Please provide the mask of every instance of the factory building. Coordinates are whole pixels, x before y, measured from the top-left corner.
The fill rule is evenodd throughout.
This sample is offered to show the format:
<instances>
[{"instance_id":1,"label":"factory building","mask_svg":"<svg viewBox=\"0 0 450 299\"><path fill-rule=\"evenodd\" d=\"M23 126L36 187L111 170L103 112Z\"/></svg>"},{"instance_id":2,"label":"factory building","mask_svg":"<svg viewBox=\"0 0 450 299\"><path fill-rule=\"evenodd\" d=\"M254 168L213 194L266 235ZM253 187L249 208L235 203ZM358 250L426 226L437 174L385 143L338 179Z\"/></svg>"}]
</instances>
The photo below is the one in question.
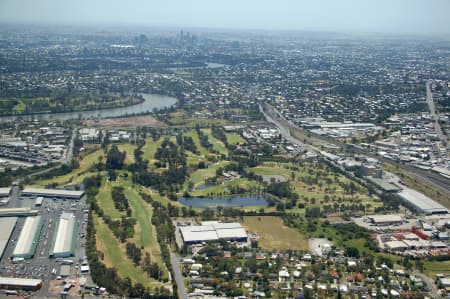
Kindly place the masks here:
<instances>
[{"instance_id":1,"label":"factory building","mask_svg":"<svg viewBox=\"0 0 450 299\"><path fill-rule=\"evenodd\" d=\"M397 194L406 202L407 206L408 205L415 209L417 212L422 213L427 215L438 214L448 214L449 210L442 205L423 194L412 189L405 188Z\"/></svg>"},{"instance_id":2,"label":"factory building","mask_svg":"<svg viewBox=\"0 0 450 299\"><path fill-rule=\"evenodd\" d=\"M387 225L402 224L403 222L403 218L399 215L370 215L372 216L368 216L368 217L373 224L378 225Z\"/></svg>"},{"instance_id":3,"label":"factory building","mask_svg":"<svg viewBox=\"0 0 450 299\"><path fill-rule=\"evenodd\" d=\"M28 188L27 188L22 191L22 196L26 196L45 197L65 199L69 199L78 200L82 198L86 192L82 191L66 190L50 189Z\"/></svg>"},{"instance_id":4,"label":"factory building","mask_svg":"<svg viewBox=\"0 0 450 299\"><path fill-rule=\"evenodd\" d=\"M0 258L4 257L3 256L4 251L9 241L17 221L17 217L9 217L7 218L0 218Z\"/></svg>"},{"instance_id":5,"label":"factory building","mask_svg":"<svg viewBox=\"0 0 450 299\"><path fill-rule=\"evenodd\" d=\"M0 198L3 197L8 197L10 195L11 189L12 188L9 187L5 188L0 188Z\"/></svg>"},{"instance_id":6,"label":"factory building","mask_svg":"<svg viewBox=\"0 0 450 299\"><path fill-rule=\"evenodd\" d=\"M242 242L247 242L248 236L244 228L238 223L225 223L214 221L207 222L203 222L202 225L183 226L179 227L179 229L183 242L184 246L190 245L197 244L208 241L217 241L222 240Z\"/></svg>"},{"instance_id":7,"label":"factory building","mask_svg":"<svg viewBox=\"0 0 450 299\"><path fill-rule=\"evenodd\" d=\"M37 216L33 217L27 217L23 227L12 255L13 259L16 258L30 259L34 256L39 237L42 227L42 220L41 216Z\"/></svg>"},{"instance_id":8,"label":"factory building","mask_svg":"<svg viewBox=\"0 0 450 299\"><path fill-rule=\"evenodd\" d=\"M30 216L37 215L38 212L39 211L28 208L1 208L0 211L0 217L26 216Z\"/></svg>"},{"instance_id":9,"label":"factory building","mask_svg":"<svg viewBox=\"0 0 450 299\"><path fill-rule=\"evenodd\" d=\"M73 213L69 213L63 212L59 220L53 243L52 249L50 253L50 257L62 258L66 257L73 256L74 252L76 234L75 233L77 227L76 224L75 218Z\"/></svg>"},{"instance_id":10,"label":"factory building","mask_svg":"<svg viewBox=\"0 0 450 299\"><path fill-rule=\"evenodd\" d=\"M38 279L17 278L9 277L0 277L0 288L2 289L17 290L22 290L35 291L41 288L42 286L42 280Z\"/></svg>"}]
</instances>

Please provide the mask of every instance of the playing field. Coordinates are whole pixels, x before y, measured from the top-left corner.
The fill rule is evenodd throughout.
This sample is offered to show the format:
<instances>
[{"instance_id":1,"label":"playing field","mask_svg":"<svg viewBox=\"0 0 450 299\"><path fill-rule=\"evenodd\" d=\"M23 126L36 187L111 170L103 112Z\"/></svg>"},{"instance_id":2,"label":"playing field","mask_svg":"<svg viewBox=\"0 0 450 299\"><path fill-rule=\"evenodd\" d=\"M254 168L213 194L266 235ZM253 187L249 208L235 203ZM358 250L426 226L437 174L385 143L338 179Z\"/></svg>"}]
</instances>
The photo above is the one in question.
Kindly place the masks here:
<instances>
[{"instance_id":1,"label":"playing field","mask_svg":"<svg viewBox=\"0 0 450 299\"><path fill-rule=\"evenodd\" d=\"M259 241L258 245L263 249L268 250L308 250L308 241L305 237L295 229L285 226L281 218L272 216L245 216L242 224L247 231L257 233L259 234Z\"/></svg>"}]
</instances>

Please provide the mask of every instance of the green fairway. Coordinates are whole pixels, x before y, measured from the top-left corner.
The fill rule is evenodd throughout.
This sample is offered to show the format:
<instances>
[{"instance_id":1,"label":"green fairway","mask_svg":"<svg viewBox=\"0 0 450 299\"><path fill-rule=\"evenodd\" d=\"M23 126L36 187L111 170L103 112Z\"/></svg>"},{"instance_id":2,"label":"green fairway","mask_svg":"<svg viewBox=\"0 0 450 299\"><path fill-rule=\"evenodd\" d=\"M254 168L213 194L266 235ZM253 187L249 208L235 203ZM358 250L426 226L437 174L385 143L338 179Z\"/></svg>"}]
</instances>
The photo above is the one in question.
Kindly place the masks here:
<instances>
[{"instance_id":1,"label":"green fairway","mask_svg":"<svg viewBox=\"0 0 450 299\"><path fill-rule=\"evenodd\" d=\"M83 177L81 176L90 169L93 165L99 161L99 159L103 159L104 155L103 150L99 149L85 156L80 162L80 167L65 175L56 177L49 179L36 182L36 185L44 186L51 183L55 183L60 185L69 183L74 182L81 182Z\"/></svg>"},{"instance_id":2,"label":"green fairway","mask_svg":"<svg viewBox=\"0 0 450 299\"><path fill-rule=\"evenodd\" d=\"M122 144L118 144L118 149L122 152L124 152L125 150L126 155L125 160L125 164L129 164L134 163L134 150L136 149L136 145L133 145L129 143L126 143Z\"/></svg>"},{"instance_id":3,"label":"green fairway","mask_svg":"<svg viewBox=\"0 0 450 299\"><path fill-rule=\"evenodd\" d=\"M141 269L134 266L131 260L126 257L124 245L119 243L107 226L98 216L94 215L94 223L96 230L96 235L97 247L104 255L103 261L107 267L113 267L117 270L119 275L123 277L129 277L134 282L143 284L144 286L159 285L160 283L149 278Z\"/></svg>"},{"instance_id":4,"label":"green fairway","mask_svg":"<svg viewBox=\"0 0 450 299\"><path fill-rule=\"evenodd\" d=\"M160 267L164 272L164 277L167 277L167 270L162 260L161 253L159 245L157 241L156 232L154 226L151 224L152 210L151 206L145 202L137 192L134 189L128 188L124 192L129 202L133 212L133 217L137 220L136 229L136 234L134 238L135 244L139 247L141 247L150 254L153 261L158 263Z\"/></svg>"},{"instance_id":5,"label":"green fairway","mask_svg":"<svg viewBox=\"0 0 450 299\"><path fill-rule=\"evenodd\" d=\"M209 142L213 145L213 149L221 154L227 155L228 153L228 151L225 146L223 142L217 139L212 135L211 130L212 129L203 129L205 130L201 130L208 136Z\"/></svg>"},{"instance_id":6,"label":"green fairway","mask_svg":"<svg viewBox=\"0 0 450 299\"><path fill-rule=\"evenodd\" d=\"M243 145L247 143L245 139L241 137L238 133L226 133L227 140L229 144L233 144L234 145L239 144Z\"/></svg>"},{"instance_id":7,"label":"green fairway","mask_svg":"<svg viewBox=\"0 0 450 299\"><path fill-rule=\"evenodd\" d=\"M117 210L114 205L114 203L111 196L111 192L112 184L104 179L101 187L99 192L97 196L97 200L98 204L103 210L105 214L109 216L113 219L118 219L122 217L125 213Z\"/></svg>"},{"instance_id":8,"label":"green fairway","mask_svg":"<svg viewBox=\"0 0 450 299\"><path fill-rule=\"evenodd\" d=\"M161 144L163 140L163 138L158 139L160 140L154 141L151 137L147 137L149 138L146 138L146 142L143 148L142 147L143 154L143 159L149 161L149 167L152 167L154 161L155 162L156 160L154 158L156 152L158 148Z\"/></svg>"}]
</instances>

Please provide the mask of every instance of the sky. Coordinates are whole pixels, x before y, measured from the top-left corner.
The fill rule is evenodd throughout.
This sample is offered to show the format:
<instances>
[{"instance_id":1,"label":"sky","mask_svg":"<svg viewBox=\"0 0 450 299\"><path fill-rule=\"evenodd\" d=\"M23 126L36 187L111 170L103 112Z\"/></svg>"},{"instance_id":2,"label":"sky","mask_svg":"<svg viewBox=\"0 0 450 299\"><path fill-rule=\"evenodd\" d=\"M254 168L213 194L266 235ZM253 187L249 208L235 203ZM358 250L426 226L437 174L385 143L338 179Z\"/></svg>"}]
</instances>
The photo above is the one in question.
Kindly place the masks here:
<instances>
[{"instance_id":1,"label":"sky","mask_svg":"<svg viewBox=\"0 0 450 299\"><path fill-rule=\"evenodd\" d=\"M307 30L347 32L388 33L393 34L401 33L427 35L450 35L450 0L281 0L117 0L0 0L0 22L16 23L73 24L147 25L155 26L245 29L282 30Z\"/></svg>"}]
</instances>

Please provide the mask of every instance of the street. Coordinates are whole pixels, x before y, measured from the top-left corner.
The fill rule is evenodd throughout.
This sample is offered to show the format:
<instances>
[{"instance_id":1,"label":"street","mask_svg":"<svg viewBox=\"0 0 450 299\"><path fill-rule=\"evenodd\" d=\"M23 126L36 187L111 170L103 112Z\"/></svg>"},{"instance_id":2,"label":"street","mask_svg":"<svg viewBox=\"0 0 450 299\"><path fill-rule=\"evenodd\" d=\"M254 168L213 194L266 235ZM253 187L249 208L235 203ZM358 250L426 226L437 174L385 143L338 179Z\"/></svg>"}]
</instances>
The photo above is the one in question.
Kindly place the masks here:
<instances>
[{"instance_id":1,"label":"street","mask_svg":"<svg viewBox=\"0 0 450 299\"><path fill-rule=\"evenodd\" d=\"M173 253L171 253L170 258L175 280L177 285L178 294L178 298L183 299L187 299L188 297L186 288L184 284L183 277L181 272L180 265L181 258L177 255Z\"/></svg>"}]
</instances>

